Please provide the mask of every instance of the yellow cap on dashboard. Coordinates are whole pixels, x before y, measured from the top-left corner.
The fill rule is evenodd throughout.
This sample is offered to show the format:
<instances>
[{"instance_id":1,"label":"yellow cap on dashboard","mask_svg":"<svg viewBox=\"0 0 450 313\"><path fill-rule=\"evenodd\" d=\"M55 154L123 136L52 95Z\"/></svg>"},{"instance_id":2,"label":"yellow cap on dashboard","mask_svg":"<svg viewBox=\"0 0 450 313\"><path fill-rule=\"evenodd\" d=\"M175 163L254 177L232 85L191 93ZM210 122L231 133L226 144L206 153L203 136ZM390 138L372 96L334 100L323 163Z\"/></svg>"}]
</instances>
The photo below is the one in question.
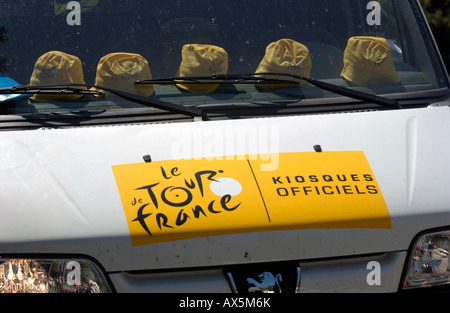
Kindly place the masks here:
<instances>
[{"instance_id":1,"label":"yellow cap on dashboard","mask_svg":"<svg viewBox=\"0 0 450 313\"><path fill-rule=\"evenodd\" d=\"M182 60L176 76L180 77L195 76L199 76L222 75L227 73L228 69L228 53L222 48L214 45L194 44L185 44L182 49ZM189 92L214 92L219 86L219 84L177 84L178 87Z\"/></svg>"},{"instance_id":2,"label":"yellow cap on dashboard","mask_svg":"<svg viewBox=\"0 0 450 313\"><path fill-rule=\"evenodd\" d=\"M98 64L96 76L95 85L106 87L144 96L149 96L153 94L154 90L153 85L134 85L135 80L143 80L152 79L152 75L147 60L138 54L118 52L116 53L111 53L101 58ZM106 95L109 92L105 91Z\"/></svg>"},{"instance_id":3,"label":"yellow cap on dashboard","mask_svg":"<svg viewBox=\"0 0 450 313\"><path fill-rule=\"evenodd\" d=\"M36 62L34 68L30 81L30 85L43 85L66 84L85 84L83 74L82 63L78 57L59 51L50 51L41 56ZM30 98L34 100L59 100L76 99L82 97L82 95L50 95L36 94Z\"/></svg>"},{"instance_id":4,"label":"yellow cap on dashboard","mask_svg":"<svg viewBox=\"0 0 450 313\"><path fill-rule=\"evenodd\" d=\"M270 43L266 48L265 54L255 73L268 73L272 72L275 73L292 74L305 77L309 77L312 66L312 63L308 48L302 44L291 39L283 39ZM278 85L280 84L266 85L266 86L271 89L296 87L300 85L309 85L305 82L300 80L298 84ZM264 75L267 77L278 79L284 79L284 76L276 76ZM290 79L287 76L286 79Z\"/></svg>"},{"instance_id":5,"label":"yellow cap on dashboard","mask_svg":"<svg viewBox=\"0 0 450 313\"><path fill-rule=\"evenodd\" d=\"M386 39L382 38L374 37L357 36L349 38L347 46L344 52L344 67L341 76L347 80L359 86L365 86L386 83L391 83L395 84L400 82L400 78L395 68L390 47Z\"/></svg>"}]
</instances>

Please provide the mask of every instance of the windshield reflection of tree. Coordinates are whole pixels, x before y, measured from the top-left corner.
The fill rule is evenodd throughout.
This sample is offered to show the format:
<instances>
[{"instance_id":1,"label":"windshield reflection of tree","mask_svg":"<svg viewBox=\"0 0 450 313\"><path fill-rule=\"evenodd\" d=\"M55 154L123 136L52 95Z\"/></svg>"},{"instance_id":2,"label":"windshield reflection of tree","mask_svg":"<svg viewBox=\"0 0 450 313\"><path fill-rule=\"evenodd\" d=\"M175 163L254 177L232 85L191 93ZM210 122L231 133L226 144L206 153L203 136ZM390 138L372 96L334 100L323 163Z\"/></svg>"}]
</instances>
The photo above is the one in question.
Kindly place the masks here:
<instances>
[{"instance_id":1,"label":"windshield reflection of tree","mask_svg":"<svg viewBox=\"0 0 450 313\"><path fill-rule=\"evenodd\" d=\"M2 43L7 41L6 33L7 33L6 27L2 26L0 26L0 42ZM1 56L0 57L0 72L6 72L6 67L7 59Z\"/></svg>"}]
</instances>

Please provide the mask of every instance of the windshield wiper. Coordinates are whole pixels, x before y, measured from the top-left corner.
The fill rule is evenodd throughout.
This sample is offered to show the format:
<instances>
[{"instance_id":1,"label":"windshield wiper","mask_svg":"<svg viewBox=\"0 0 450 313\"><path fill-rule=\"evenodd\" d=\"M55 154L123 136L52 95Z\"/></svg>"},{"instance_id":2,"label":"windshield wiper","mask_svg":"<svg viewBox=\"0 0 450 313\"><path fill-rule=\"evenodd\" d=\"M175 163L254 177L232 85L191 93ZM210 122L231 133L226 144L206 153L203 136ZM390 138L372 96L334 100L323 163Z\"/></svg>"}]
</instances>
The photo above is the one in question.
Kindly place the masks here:
<instances>
[{"instance_id":1,"label":"windshield wiper","mask_svg":"<svg viewBox=\"0 0 450 313\"><path fill-rule=\"evenodd\" d=\"M79 88L80 87L88 87L85 85L69 84L67 85L38 85L34 86L30 85L18 85L4 88L0 88L0 94L37 94L60 95L103 95L101 92L92 90Z\"/></svg>"},{"instance_id":2,"label":"windshield wiper","mask_svg":"<svg viewBox=\"0 0 450 313\"><path fill-rule=\"evenodd\" d=\"M256 74L239 74L237 75L222 75L200 76L174 77L164 78L160 79L140 80L136 81L135 84L140 85L156 84L159 85L190 84L219 84L223 85L246 84L253 84L251 85L260 84L296 84L299 82L296 82L291 79L280 79L261 76L256 76Z\"/></svg>"},{"instance_id":3,"label":"windshield wiper","mask_svg":"<svg viewBox=\"0 0 450 313\"><path fill-rule=\"evenodd\" d=\"M380 105L400 109L401 107L396 100L391 99L368 93L328 83L311 78L292 74L276 73L268 72L266 73L243 74L233 75L222 75L200 76L178 77L174 77L162 79L142 80L136 81L135 84L157 84L162 85L185 84L271 84L278 84L282 85L291 84L298 84L299 79L324 90L355 99ZM269 76L275 76L286 77L289 79L278 79Z\"/></svg>"},{"instance_id":4,"label":"windshield wiper","mask_svg":"<svg viewBox=\"0 0 450 313\"><path fill-rule=\"evenodd\" d=\"M180 113L188 116L207 118L204 112L198 108L186 107L176 104L162 101L153 98L149 98L115 89L102 86L82 84L62 84L60 85L39 85L35 86L29 85L21 85L4 88L0 88L0 94L35 94L58 95L105 95L100 90L109 92L123 99L151 107L175 113Z\"/></svg>"},{"instance_id":5,"label":"windshield wiper","mask_svg":"<svg viewBox=\"0 0 450 313\"><path fill-rule=\"evenodd\" d=\"M375 104L391 107L397 109L403 109L396 100L383 97L365 92L360 91L344 87L328 83L315 79L291 74L269 73L261 73L264 75L276 75L287 76L296 79L302 80L307 82L321 89L362 101L367 102L371 102Z\"/></svg>"}]
</instances>

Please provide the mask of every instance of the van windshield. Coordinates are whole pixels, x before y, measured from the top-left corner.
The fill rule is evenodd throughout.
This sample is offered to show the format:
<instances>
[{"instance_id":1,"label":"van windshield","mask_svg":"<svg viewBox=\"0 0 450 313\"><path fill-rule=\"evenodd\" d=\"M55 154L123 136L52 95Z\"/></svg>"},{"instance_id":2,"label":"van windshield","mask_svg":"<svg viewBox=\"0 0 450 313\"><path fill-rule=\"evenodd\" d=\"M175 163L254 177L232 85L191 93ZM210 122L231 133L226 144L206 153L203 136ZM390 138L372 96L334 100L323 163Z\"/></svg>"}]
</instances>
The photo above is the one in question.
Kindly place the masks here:
<instances>
[{"instance_id":1,"label":"van windshield","mask_svg":"<svg viewBox=\"0 0 450 313\"><path fill-rule=\"evenodd\" d=\"M448 81L416 1L311 0L102 0L65 1L61 0L0 0L0 114L22 114L49 113L78 110L110 110L143 108L143 102L121 97L107 90L119 90L145 98L187 107L199 107L266 102L279 104L285 101L329 101L333 99L343 99L344 95L320 88L298 78L311 78L334 85L380 96L416 95L429 90L448 88ZM16 95L10 87L26 84L37 87ZM224 84L216 77L252 77L244 82L237 80ZM47 86L44 92L39 86Z\"/></svg>"}]
</instances>

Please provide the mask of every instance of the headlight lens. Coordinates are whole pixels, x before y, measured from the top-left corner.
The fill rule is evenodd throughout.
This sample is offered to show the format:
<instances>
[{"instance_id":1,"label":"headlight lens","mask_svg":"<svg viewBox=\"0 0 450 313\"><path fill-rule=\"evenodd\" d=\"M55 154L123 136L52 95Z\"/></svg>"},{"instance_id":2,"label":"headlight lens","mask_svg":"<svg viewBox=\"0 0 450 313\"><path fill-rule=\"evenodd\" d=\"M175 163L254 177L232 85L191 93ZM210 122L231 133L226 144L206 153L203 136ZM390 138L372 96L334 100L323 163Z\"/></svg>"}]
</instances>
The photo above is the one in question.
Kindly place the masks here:
<instances>
[{"instance_id":1,"label":"headlight lens","mask_svg":"<svg viewBox=\"0 0 450 313\"><path fill-rule=\"evenodd\" d=\"M97 293L112 292L105 277L102 272L93 262L83 259L36 259L0 258L0 293Z\"/></svg>"},{"instance_id":2,"label":"headlight lens","mask_svg":"<svg viewBox=\"0 0 450 313\"><path fill-rule=\"evenodd\" d=\"M426 287L450 284L450 264L449 260L450 238L450 231L443 231L426 234L418 238L413 248L403 287L404 289L408 289L420 287Z\"/></svg>"}]
</instances>

